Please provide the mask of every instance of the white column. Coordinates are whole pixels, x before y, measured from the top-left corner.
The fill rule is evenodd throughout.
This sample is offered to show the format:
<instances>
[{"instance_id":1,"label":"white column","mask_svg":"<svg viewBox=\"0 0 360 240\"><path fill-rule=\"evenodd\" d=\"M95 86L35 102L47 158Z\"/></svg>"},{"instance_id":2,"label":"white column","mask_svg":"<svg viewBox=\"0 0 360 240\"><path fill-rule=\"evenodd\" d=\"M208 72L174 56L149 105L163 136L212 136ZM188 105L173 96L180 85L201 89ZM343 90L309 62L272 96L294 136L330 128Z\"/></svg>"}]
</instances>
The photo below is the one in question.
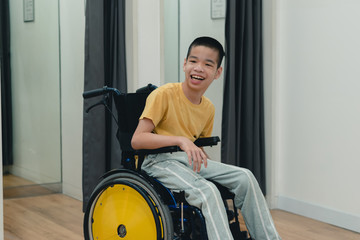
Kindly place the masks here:
<instances>
[{"instance_id":1,"label":"white column","mask_svg":"<svg viewBox=\"0 0 360 240\"><path fill-rule=\"evenodd\" d=\"M132 16L127 16L127 20L130 21L127 25L127 31L130 35L127 39L127 51L133 53L131 54L127 53L128 61L127 60L128 70L128 74L129 92L133 91L140 87L144 86L150 83L160 86L164 82L163 59L163 39L162 35L163 21L163 14L162 12L163 4L162 0L135 0L133 1L127 1L127 10L131 10Z\"/></svg>"}]
</instances>

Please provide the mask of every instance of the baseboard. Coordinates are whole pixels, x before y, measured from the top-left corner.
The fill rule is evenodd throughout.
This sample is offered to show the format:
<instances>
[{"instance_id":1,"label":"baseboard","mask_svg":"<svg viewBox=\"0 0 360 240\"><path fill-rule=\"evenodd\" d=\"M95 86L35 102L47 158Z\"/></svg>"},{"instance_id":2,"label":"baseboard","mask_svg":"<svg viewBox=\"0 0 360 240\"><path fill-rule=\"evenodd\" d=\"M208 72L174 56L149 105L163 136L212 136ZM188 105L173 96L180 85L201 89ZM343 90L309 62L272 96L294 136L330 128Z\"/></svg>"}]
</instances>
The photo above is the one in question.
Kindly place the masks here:
<instances>
[{"instance_id":1,"label":"baseboard","mask_svg":"<svg viewBox=\"0 0 360 240\"><path fill-rule=\"evenodd\" d=\"M9 187L4 187L3 190L3 198L5 199L18 198L31 197L47 195L51 194L60 193L62 192L61 183L55 183L53 184L43 184L25 185Z\"/></svg>"},{"instance_id":2,"label":"baseboard","mask_svg":"<svg viewBox=\"0 0 360 240\"><path fill-rule=\"evenodd\" d=\"M278 196L277 208L279 209L290 212L307 217L323 222L330 224L353 231L360 233L360 216L355 215L348 213L313 204L295 199L283 196Z\"/></svg>"},{"instance_id":3,"label":"baseboard","mask_svg":"<svg viewBox=\"0 0 360 240\"><path fill-rule=\"evenodd\" d=\"M37 184L50 183L56 183L61 182L61 177L59 176L49 176L48 172L43 172L35 171L31 169L16 165L13 165L9 167L8 166L7 171L14 175L28 180L33 182Z\"/></svg>"},{"instance_id":4,"label":"baseboard","mask_svg":"<svg viewBox=\"0 0 360 240\"><path fill-rule=\"evenodd\" d=\"M69 183L65 182L63 182L62 185L63 194L64 194L71 197L76 199L82 201L82 191L81 187L75 186Z\"/></svg>"}]
</instances>

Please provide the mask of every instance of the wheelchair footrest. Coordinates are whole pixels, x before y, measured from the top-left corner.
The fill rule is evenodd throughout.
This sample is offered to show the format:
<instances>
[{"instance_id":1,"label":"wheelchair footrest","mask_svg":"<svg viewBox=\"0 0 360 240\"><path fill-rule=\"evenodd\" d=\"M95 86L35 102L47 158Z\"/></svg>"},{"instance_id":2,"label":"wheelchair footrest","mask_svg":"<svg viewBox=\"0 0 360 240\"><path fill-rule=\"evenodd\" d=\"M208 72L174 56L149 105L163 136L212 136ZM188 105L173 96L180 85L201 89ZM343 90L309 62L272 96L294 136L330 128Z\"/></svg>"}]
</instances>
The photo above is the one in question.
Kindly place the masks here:
<instances>
[{"instance_id":1,"label":"wheelchair footrest","mask_svg":"<svg viewBox=\"0 0 360 240\"><path fill-rule=\"evenodd\" d=\"M232 221L235 217L237 217L234 211L227 209L226 211L228 219L228 221Z\"/></svg>"},{"instance_id":2,"label":"wheelchair footrest","mask_svg":"<svg viewBox=\"0 0 360 240\"><path fill-rule=\"evenodd\" d=\"M230 224L230 229L235 240L250 240L252 239L248 237L248 232L246 231L241 231L240 229L240 225L239 227L238 223L234 222Z\"/></svg>"}]
</instances>

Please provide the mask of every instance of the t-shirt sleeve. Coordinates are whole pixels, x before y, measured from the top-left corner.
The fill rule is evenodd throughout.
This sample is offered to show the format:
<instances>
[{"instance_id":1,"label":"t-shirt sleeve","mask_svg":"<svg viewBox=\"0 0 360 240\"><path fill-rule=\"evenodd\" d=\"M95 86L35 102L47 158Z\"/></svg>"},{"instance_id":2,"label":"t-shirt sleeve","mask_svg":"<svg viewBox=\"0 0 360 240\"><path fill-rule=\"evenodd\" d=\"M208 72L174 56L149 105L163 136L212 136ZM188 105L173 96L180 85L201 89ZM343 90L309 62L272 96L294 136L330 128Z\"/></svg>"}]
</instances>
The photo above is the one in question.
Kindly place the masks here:
<instances>
[{"instance_id":1,"label":"t-shirt sleeve","mask_svg":"<svg viewBox=\"0 0 360 240\"><path fill-rule=\"evenodd\" d=\"M152 120L153 123L155 127L157 126L159 122L163 119L167 110L167 96L164 91L160 91L156 89L147 97L146 104L142 114L139 119L143 119L146 118Z\"/></svg>"}]
</instances>

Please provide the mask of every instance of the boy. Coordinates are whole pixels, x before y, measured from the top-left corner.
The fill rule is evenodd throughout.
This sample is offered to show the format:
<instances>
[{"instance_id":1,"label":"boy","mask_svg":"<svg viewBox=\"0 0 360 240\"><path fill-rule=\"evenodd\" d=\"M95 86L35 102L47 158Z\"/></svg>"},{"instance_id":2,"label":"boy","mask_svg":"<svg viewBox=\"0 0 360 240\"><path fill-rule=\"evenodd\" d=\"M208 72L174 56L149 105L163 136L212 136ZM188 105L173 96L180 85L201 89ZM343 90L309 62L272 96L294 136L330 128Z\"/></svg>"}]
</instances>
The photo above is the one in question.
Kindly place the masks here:
<instances>
[{"instance_id":1,"label":"boy","mask_svg":"<svg viewBox=\"0 0 360 240\"><path fill-rule=\"evenodd\" d=\"M201 37L194 40L190 46L182 68L185 73L185 81L181 83L171 83L160 87L152 92L148 97L145 108L140 118L138 126L132 138L132 148L137 149L153 149L177 145L184 151L170 154L165 153L147 156L143 163L142 168L149 175L155 177L167 187L174 190L183 190L188 203L201 209L204 216L209 240L233 239L229 226L225 209L220 194L215 185L205 179L210 179L226 187L235 194L235 204L241 211L252 238L257 240L268 239L280 239L275 228L264 198L254 177L249 170L209 160L203 149L196 146L193 142L200 137L210 137L212 132L215 110L213 104L203 95L212 82L220 77L222 70L221 64L224 53L222 45L215 39L208 37Z\"/></svg>"}]
</instances>

